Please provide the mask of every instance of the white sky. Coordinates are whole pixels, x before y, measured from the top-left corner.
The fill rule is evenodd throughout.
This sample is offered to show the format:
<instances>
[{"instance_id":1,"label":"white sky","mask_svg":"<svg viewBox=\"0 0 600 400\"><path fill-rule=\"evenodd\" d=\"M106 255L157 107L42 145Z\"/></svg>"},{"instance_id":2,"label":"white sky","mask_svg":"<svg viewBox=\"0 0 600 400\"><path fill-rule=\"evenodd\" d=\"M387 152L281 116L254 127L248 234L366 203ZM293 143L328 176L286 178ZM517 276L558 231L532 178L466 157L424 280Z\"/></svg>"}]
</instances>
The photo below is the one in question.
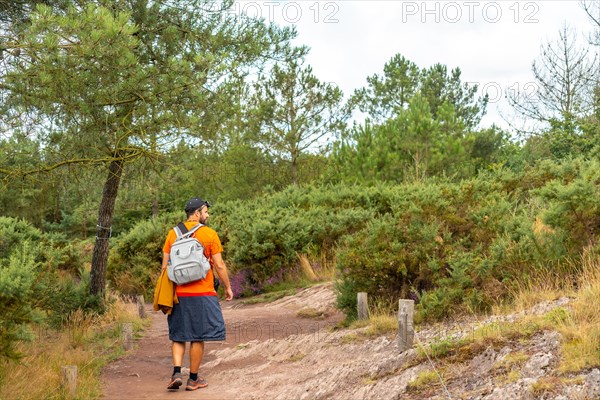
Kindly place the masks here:
<instances>
[{"instance_id":1,"label":"white sky","mask_svg":"<svg viewBox=\"0 0 600 400\"><path fill-rule=\"evenodd\" d=\"M540 45L545 41L558 39L558 30L566 23L580 33L579 44L586 45L585 36L594 29L578 0L564 1L430 1L379 1L357 0L322 1L310 0L284 1L263 0L254 1L243 0L236 3L234 12L257 16L282 24L295 24L299 33L296 43L308 45L311 49L307 59L317 77L322 81L337 83L347 98L355 89L366 86L366 77L375 74L382 75L384 64L398 52L424 69L438 62L451 68L461 68L463 82L476 82L490 95L490 103L481 125L488 126L493 123L507 127L498 112L499 108L510 112L503 95L510 90L521 89L536 90L532 83L531 62L540 55Z\"/></svg>"}]
</instances>

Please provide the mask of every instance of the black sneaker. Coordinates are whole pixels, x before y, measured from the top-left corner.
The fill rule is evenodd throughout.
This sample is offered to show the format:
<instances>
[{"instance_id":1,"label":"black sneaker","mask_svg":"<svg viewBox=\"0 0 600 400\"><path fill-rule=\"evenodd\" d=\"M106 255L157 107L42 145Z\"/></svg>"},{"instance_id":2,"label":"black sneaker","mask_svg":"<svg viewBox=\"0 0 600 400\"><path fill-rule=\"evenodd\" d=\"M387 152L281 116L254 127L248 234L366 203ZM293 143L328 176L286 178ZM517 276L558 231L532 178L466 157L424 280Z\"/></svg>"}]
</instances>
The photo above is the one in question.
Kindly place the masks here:
<instances>
[{"instance_id":1,"label":"black sneaker","mask_svg":"<svg viewBox=\"0 0 600 400\"><path fill-rule=\"evenodd\" d=\"M168 390L178 390L179 388L182 384L182 377L181 373L174 373L172 376L170 381L167 387Z\"/></svg>"}]
</instances>

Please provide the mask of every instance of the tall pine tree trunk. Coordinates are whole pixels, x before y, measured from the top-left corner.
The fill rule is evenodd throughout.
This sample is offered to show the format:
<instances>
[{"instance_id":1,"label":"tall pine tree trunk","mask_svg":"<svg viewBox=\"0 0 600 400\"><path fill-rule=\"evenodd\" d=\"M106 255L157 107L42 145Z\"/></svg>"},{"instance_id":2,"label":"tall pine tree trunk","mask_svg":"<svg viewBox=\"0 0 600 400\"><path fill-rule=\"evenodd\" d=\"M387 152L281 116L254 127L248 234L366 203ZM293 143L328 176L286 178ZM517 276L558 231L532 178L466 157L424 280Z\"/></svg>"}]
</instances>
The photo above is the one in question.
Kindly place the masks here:
<instances>
[{"instance_id":1,"label":"tall pine tree trunk","mask_svg":"<svg viewBox=\"0 0 600 400\"><path fill-rule=\"evenodd\" d=\"M298 183L298 169L297 160L295 159L293 159L291 163L291 176L292 184L297 185Z\"/></svg>"},{"instance_id":2,"label":"tall pine tree trunk","mask_svg":"<svg viewBox=\"0 0 600 400\"><path fill-rule=\"evenodd\" d=\"M99 209L95 244L92 258L91 273L90 294L104 297L104 293L106 281L106 271L109 248L109 239L111 235L111 228L115 204L123 169L124 160L120 159L114 159L109 166L109 174L104 186L102 198Z\"/></svg>"},{"instance_id":3,"label":"tall pine tree trunk","mask_svg":"<svg viewBox=\"0 0 600 400\"><path fill-rule=\"evenodd\" d=\"M157 217L159 214L159 206L158 195L159 194L155 193L153 198L152 205L152 217Z\"/></svg>"},{"instance_id":4,"label":"tall pine tree trunk","mask_svg":"<svg viewBox=\"0 0 600 400\"><path fill-rule=\"evenodd\" d=\"M290 152L291 160L291 166L290 170L291 172L291 180L293 185L297 185L299 181L298 170L298 160L300 151L294 146Z\"/></svg>"}]
</instances>

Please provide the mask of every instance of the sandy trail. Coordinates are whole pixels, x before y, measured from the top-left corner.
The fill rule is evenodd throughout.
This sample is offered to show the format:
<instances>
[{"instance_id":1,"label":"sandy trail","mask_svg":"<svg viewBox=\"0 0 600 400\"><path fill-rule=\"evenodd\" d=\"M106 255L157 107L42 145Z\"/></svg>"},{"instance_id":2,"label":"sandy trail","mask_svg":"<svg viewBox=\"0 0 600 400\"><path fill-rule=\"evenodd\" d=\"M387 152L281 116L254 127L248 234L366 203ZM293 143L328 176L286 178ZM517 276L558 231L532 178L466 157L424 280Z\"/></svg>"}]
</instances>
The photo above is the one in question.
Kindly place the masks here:
<instances>
[{"instance_id":1,"label":"sandy trail","mask_svg":"<svg viewBox=\"0 0 600 400\"><path fill-rule=\"evenodd\" d=\"M303 334L318 334L338 322L344 317L333 309L334 299L330 284L321 284L301 291L295 296L287 297L270 304L245 305L238 301L221 303L227 327L227 340L223 342L206 342L203 364L213 365L209 370L201 367L200 372L209 382L208 388L192 391L185 391L183 387L176 391L169 391L165 389L172 370L172 365L166 316L159 312L151 312L151 305L147 305L147 311L153 324L147 329L135 348L126 355L105 367L102 376L103 399L206 399L232 399L237 397L235 391L239 390L239 385L231 381L231 372L226 379L221 377L222 373L246 368L252 365L260 366L265 360L259 355L231 362L226 359L218 360L214 354L220 350L264 342L273 339L282 339ZM327 312L327 317L322 319L302 318L296 314L306 307ZM187 353L184 359L184 369L190 366ZM184 372L184 385L187 377Z\"/></svg>"}]
</instances>

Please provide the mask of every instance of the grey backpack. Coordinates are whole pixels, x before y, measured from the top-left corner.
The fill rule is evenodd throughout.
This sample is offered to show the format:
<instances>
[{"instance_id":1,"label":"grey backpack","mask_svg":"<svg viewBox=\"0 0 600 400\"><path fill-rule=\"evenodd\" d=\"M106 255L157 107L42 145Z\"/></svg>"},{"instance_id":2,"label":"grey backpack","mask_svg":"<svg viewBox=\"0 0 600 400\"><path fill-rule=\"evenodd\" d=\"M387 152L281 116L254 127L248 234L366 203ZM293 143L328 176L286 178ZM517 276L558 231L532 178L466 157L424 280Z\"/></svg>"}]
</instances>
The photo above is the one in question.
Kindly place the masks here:
<instances>
[{"instance_id":1,"label":"grey backpack","mask_svg":"<svg viewBox=\"0 0 600 400\"><path fill-rule=\"evenodd\" d=\"M204 224L198 224L188 231L184 224L182 222L173 228L177 236L176 241L172 244L170 252L170 263L167 270L169 279L175 283L180 285L204 279L211 267L210 263L204 253L204 246L192 235Z\"/></svg>"}]
</instances>

